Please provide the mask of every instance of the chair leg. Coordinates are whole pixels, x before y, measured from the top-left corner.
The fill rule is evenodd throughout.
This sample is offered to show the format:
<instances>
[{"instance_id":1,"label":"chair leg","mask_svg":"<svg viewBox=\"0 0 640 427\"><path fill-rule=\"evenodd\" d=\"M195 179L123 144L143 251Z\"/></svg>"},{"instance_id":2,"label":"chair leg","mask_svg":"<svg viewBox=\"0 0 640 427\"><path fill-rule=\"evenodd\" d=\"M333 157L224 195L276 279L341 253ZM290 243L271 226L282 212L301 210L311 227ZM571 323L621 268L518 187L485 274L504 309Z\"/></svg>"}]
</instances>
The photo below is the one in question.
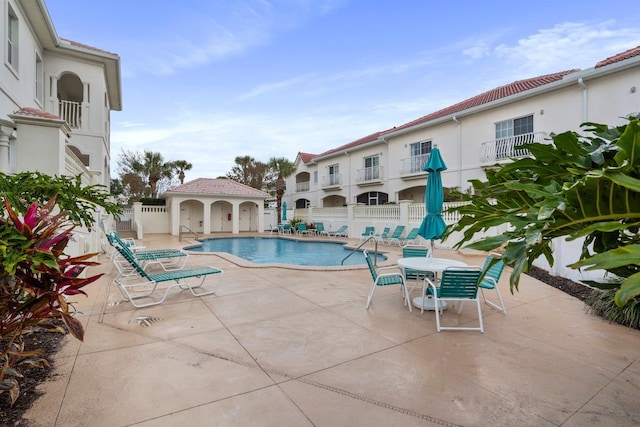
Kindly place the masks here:
<instances>
[{"instance_id":1,"label":"chair leg","mask_svg":"<svg viewBox=\"0 0 640 427\"><path fill-rule=\"evenodd\" d=\"M376 288L376 284L374 283L369 291L367 300L366 309L368 309L370 305L375 289Z\"/></svg>"},{"instance_id":2,"label":"chair leg","mask_svg":"<svg viewBox=\"0 0 640 427\"><path fill-rule=\"evenodd\" d=\"M481 299L477 298L476 299L477 308L478 312L479 326L481 333L484 333L483 318L482 319L481 306L480 300Z\"/></svg>"},{"instance_id":3,"label":"chair leg","mask_svg":"<svg viewBox=\"0 0 640 427\"><path fill-rule=\"evenodd\" d=\"M500 300L500 305L498 305L487 299L484 293L484 289L480 287L480 290L482 294L484 302L488 305L498 310L503 312L503 314L506 314L506 308L504 304L503 299L500 292L498 287L496 285L494 288L498 296L499 302Z\"/></svg>"}]
</instances>

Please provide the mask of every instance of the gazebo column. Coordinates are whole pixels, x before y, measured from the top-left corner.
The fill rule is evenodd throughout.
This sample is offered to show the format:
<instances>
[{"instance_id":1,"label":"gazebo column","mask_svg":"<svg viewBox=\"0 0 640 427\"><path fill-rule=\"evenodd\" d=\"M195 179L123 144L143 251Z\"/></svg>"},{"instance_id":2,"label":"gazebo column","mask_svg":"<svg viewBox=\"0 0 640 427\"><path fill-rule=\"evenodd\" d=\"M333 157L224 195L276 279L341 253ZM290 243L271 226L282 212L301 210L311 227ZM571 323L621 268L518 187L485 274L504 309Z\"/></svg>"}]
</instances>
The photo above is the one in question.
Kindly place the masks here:
<instances>
[{"instance_id":1,"label":"gazebo column","mask_svg":"<svg viewBox=\"0 0 640 427\"><path fill-rule=\"evenodd\" d=\"M235 201L232 204L232 233L235 234L239 234L239 213L240 211L239 206L239 202Z\"/></svg>"},{"instance_id":2,"label":"gazebo column","mask_svg":"<svg viewBox=\"0 0 640 427\"><path fill-rule=\"evenodd\" d=\"M258 209L257 233L263 233L265 228L264 225L264 204L262 201L261 203L257 203Z\"/></svg>"},{"instance_id":3,"label":"gazebo column","mask_svg":"<svg viewBox=\"0 0 640 427\"><path fill-rule=\"evenodd\" d=\"M203 233L206 234L210 234L211 232L211 206L213 202L212 201L208 201L204 202L203 200L204 209L203 216Z\"/></svg>"}]
</instances>

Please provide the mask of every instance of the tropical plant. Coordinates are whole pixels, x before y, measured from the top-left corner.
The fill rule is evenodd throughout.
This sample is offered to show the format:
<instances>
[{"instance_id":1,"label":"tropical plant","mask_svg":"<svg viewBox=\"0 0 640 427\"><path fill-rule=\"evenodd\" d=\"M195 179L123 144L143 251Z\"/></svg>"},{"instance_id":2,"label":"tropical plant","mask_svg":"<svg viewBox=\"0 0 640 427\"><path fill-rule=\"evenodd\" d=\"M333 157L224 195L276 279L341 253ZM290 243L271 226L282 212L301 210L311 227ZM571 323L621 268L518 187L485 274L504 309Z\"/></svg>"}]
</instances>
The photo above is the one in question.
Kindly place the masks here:
<instances>
[{"instance_id":1,"label":"tropical plant","mask_svg":"<svg viewBox=\"0 0 640 427\"><path fill-rule=\"evenodd\" d=\"M612 129L603 124L587 123L582 125L585 135L574 132L567 132L553 136L550 144L531 143L518 148L528 149L531 155L502 166L497 165L486 170L487 183L472 181L475 195L460 195L468 204L448 209L461 213L462 219L447 230L449 237L453 231L463 232L463 238L455 244L456 249L463 246L488 251L504 246L504 261L514 267L509 282L512 290L517 289L520 275L529 271L535 259L543 255L551 266L554 262L552 240L556 238L576 239L585 238L580 256L571 267L604 270L616 280L589 281L592 286L616 289L615 301L620 307L640 295L640 145L640 122L637 116L629 116L627 124ZM505 233L474 241L474 235L507 224Z\"/></svg>"},{"instance_id":2,"label":"tropical plant","mask_svg":"<svg viewBox=\"0 0 640 427\"><path fill-rule=\"evenodd\" d=\"M281 213L282 199L286 189L286 184L285 179L295 172L295 164L285 158L271 158L268 163L268 166L275 175L276 177L275 188L275 192L277 204L277 217L281 219Z\"/></svg>"},{"instance_id":3,"label":"tropical plant","mask_svg":"<svg viewBox=\"0 0 640 427\"><path fill-rule=\"evenodd\" d=\"M67 212L69 217L74 223L90 229L95 222L94 216L98 206L102 207L107 214L111 214L118 217L122 209L114 202L106 187L101 185L83 186L81 176L71 177L53 177L37 172L25 172L12 175L0 173L0 193L20 212L26 212L28 206L35 202L43 204L55 196L58 208Z\"/></svg>"},{"instance_id":4,"label":"tropical plant","mask_svg":"<svg viewBox=\"0 0 640 427\"><path fill-rule=\"evenodd\" d=\"M180 180L180 184L184 183L185 176L184 172L192 169L193 165L190 163L184 160L178 160L171 162L173 163L173 167L177 173L178 179Z\"/></svg>"},{"instance_id":5,"label":"tropical plant","mask_svg":"<svg viewBox=\"0 0 640 427\"><path fill-rule=\"evenodd\" d=\"M150 188L150 196L154 198L157 197L157 190L158 182L163 179L169 180L173 177L174 169L173 162L165 162L164 158L161 153L146 150L142 153L138 152L123 151L120 155L118 163L121 170L121 175L125 175L128 173L134 173L139 175L144 178Z\"/></svg>"},{"instance_id":6,"label":"tropical plant","mask_svg":"<svg viewBox=\"0 0 640 427\"><path fill-rule=\"evenodd\" d=\"M63 210L56 214L51 213L57 209L55 196L43 205L32 203L21 217L6 197L4 201L4 214L0 219L0 262L3 268L0 274L0 393L8 391L13 405L19 395L20 388L18 379L22 376L21 367L28 366L46 367L48 363L41 350L24 348L23 334L31 328L38 327L60 332L64 331L50 322L55 319L61 319L74 337L83 341L84 331L81 322L74 318L65 297L70 295L85 294L82 288L98 279L101 275L79 277L85 268L97 264L88 260L97 254L87 254L76 257L65 256L64 251L72 235L74 224L69 218L69 212Z\"/></svg>"},{"instance_id":7,"label":"tropical plant","mask_svg":"<svg viewBox=\"0 0 640 427\"><path fill-rule=\"evenodd\" d=\"M236 165L232 167L231 171L227 173L226 177L235 181L259 190L266 190L273 179L269 166L263 162L257 161L252 156L236 156L235 161Z\"/></svg>"}]
</instances>

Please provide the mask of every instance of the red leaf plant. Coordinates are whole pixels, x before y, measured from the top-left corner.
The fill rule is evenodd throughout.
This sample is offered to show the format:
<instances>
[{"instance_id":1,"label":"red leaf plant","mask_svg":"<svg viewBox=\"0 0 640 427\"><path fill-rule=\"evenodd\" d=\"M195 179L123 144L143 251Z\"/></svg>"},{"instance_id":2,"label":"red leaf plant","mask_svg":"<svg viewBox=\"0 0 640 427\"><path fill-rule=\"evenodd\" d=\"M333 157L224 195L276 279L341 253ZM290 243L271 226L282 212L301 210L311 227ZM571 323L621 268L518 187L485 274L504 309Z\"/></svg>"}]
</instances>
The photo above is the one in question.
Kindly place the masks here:
<instances>
[{"instance_id":1,"label":"red leaf plant","mask_svg":"<svg viewBox=\"0 0 640 427\"><path fill-rule=\"evenodd\" d=\"M48 363L41 349L24 349L23 334L37 328L42 328L57 332L64 332L63 328L56 326L52 321L60 318L73 336L82 341L84 336L82 324L73 316L65 296L86 294L83 288L98 279L102 274L88 277L80 277L85 268L99 264L89 260L97 254L87 254L75 257L68 256L64 252L72 236L72 232L75 227L64 210L54 214L56 204L55 197L40 207L37 203L31 204L23 215L19 215L5 198L3 211L0 217L0 262L2 266L0 273L0 393L8 391L13 405L20 393L18 378L23 376L19 370L20 366L32 366L47 367Z\"/></svg>"}]
</instances>

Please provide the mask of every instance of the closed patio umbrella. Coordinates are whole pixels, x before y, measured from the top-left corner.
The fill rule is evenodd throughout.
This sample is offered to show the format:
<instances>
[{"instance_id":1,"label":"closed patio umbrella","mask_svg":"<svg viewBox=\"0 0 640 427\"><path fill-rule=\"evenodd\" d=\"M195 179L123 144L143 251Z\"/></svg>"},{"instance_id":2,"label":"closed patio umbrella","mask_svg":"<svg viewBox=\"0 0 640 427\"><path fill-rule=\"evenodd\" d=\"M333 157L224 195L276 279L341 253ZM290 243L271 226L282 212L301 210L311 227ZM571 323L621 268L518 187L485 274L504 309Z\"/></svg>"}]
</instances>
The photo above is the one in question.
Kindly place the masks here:
<instances>
[{"instance_id":1,"label":"closed patio umbrella","mask_svg":"<svg viewBox=\"0 0 640 427\"><path fill-rule=\"evenodd\" d=\"M444 200L444 193L442 183L441 172L448 169L442 158L438 148L434 147L431 152L428 160L425 165L423 170L428 172L425 194L426 210L426 215L422 223L418 234L424 238L431 241L433 246L433 240L441 238L446 226L441 214Z\"/></svg>"},{"instance_id":2,"label":"closed patio umbrella","mask_svg":"<svg viewBox=\"0 0 640 427\"><path fill-rule=\"evenodd\" d=\"M287 219L287 211L286 213L287 204L285 200L283 203L282 201L282 220L284 223Z\"/></svg>"}]
</instances>

